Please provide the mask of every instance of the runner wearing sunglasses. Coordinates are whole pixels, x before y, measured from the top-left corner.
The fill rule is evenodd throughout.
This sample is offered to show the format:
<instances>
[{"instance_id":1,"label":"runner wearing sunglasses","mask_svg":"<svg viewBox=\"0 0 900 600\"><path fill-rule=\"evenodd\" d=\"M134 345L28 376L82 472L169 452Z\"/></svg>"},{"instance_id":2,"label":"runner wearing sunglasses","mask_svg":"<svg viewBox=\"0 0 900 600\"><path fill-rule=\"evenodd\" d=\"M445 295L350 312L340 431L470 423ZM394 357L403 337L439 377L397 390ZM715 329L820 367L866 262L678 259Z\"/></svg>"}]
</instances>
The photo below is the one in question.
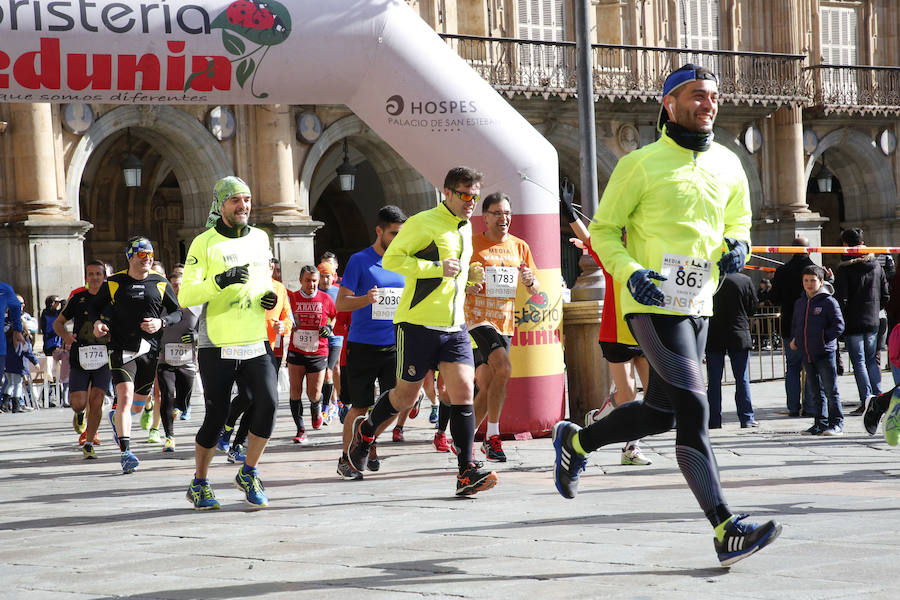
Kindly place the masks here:
<instances>
[{"instance_id":1,"label":"runner wearing sunglasses","mask_svg":"<svg viewBox=\"0 0 900 600\"><path fill-rule=\"evenodd\" d=\"M483 174L467 167L455 167L445 177L442 204L410 218L385 252L382 262L384 268L406 276L405 284L395 313L397 356L397 379L395 387L380 394L369 416L361 415L354 420L348 458L351 468L361 472L366 468L371 445L380 426L400 412L407 410L417 402L424 378L433 369L439 369L451 399L450 430L458 451L457 495L470 495L492 488L497 482L496 473L480 470L473 460L472 452L475 430L475 417L473 408L474 362L463 310L472 248L472 228L469 221L479 197Z\"/></svg>"},{"instance_id":2,"label":"runner wearing sunglasses","mask_svg":"<svg viewBox=\"0 0 900 600\"><path fill-rule=\"evenodd\" d=\"M129 268L114 274L105 281L91 303L91 319L94 324L94 337L99 338L110 335L108 347L111 376L116 389L117 408L109 413L110 422L122 453L120 463L124 473L132 473L140 463L130 448L132 414L140 414L151 392L157 367L161 330L168 325L179 322L182 316L175 292L164 276L151 271L153 260L153 248L148 238L134 237L129 240L125 252Z\"/></svg>"}]
</instances>

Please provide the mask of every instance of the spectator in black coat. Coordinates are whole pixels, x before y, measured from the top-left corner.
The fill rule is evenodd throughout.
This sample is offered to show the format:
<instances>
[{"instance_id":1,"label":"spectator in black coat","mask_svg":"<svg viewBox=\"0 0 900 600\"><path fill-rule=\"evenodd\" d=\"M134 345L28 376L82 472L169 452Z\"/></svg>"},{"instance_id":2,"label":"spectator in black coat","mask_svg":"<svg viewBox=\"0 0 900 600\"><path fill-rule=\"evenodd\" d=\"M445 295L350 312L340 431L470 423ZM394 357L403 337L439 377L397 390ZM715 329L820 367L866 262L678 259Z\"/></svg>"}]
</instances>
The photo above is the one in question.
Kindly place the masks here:
<instances>
[{"instance_id":1,"label":"spectator in black coat","mask_svg":"<svg viewBox=\"0 0 900 600\"><path fill-rule=\"evenodd\" d=\"M878 348L879 312L888 306L889 290L885 273L874 254L848 254L846 259L839 264L835 279L835 297L839 304L845 321L844 340L851 362L858 389L860 405L851 415L863 414L866 398L881 394L881 374L876 355ZM842 231L842 242L845 247L864 246L862 229L854 228Z\"/></svg>"},{"instance_id":2,"label":"spectator in black coat","mask_svg":"<svg viewBox=\"0 0 900 600\"><path fill-rule=\"evenodd\" d=\"M756 312L757 300L752 279L741 272L726 275L713 299L713 315L709 320L706 354L708 377L708 398L710 410L709 429L721 428L721 413L722 395L721 386L725 355L728 354L735 379L735 401L738 417L742 428L759 426L754 416L749 387L749 352L752 346L749 317Z\"/></svg>"}]
</instances>

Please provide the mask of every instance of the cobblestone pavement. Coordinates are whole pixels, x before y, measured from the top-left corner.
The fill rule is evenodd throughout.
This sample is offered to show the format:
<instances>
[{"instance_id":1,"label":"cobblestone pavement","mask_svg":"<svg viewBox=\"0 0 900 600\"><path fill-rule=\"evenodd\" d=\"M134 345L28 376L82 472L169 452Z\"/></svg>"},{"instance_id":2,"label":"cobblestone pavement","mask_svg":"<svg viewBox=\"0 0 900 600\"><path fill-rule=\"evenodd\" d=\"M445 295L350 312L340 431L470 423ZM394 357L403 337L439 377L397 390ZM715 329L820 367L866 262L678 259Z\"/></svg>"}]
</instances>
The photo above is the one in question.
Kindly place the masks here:
<instances>
[{"instance_id":1,"label":"cobblestone pavement","mask_svg":"<svg viewBox=\"0 0 900 600\"><path fill-rule=\"evenodd\" d=\"M82 460L68 409L46 409L27 414L0 414L0 582L0 598L359 598L629 598L633 599L892 598L900 519L900 450L864 433L859 417L848 417L844 436L833 438L800 436L810 421L783 415L783 383L771 382L751 386L760 428L740 430L734 415L731 388L725 387L725 427L711 433L730 507L764 521L772 517L784 523L783 535L768 548L728 569L718 567L710 529L676 467L673 432L644 441L652 466L621 467L618 446L593 453L576 500L561 499L552 482L553 453L549 439L504 442L509 462L495 466L501 480L496 488L470 499L454 498L454 456L434 452L426 411L408 425L404 444L381 441L382 470L358 482L340 481L335 473L340 441L336 424L310 433L310 445L295 446L287 401L283 397L275 434L260 468L271 506L252 512L232 484L236 469L218 453L210 477L223 509L204 513L193 512L184 494L193 470L193 435L203 415L199 405L190 421L176 421L177 452L164 455L136 426L133 446L142 463L137 473L122 476L105 418L98 461ZM839 379L845 402L856 394L852 376Z\"/></svg>"}]
</instances>

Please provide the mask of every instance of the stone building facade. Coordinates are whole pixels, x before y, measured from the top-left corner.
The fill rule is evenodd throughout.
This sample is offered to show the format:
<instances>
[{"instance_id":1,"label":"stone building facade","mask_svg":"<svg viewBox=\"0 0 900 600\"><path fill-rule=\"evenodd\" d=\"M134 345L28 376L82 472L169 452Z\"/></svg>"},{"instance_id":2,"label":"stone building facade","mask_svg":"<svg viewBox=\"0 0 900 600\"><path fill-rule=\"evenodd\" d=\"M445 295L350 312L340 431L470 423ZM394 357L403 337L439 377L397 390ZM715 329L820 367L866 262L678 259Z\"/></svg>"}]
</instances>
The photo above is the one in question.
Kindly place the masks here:
<instances>
[{"instance_id":1,"label":"stone building facade","mask_svg":"<svg viewBox=\"0 0 900 600\"><path fill-rule=\"evenodd\" d=\"M215 179L231 172L247 179L254 193L254 221L271 233L274 251L285 264L285 281L292 287L300 268L329 248L343 260L372 241L376 208L394 202L411 213L435 204L438 191L345 106L188 106L0 104L0 122L7 123L0 139L0 276L21 291L33 311L48 294L64 294L81 283L84 262L97 257L122 268L124 241L136 233L151 237L165 266L178 262L205 220ZM701 62L719 73L723 98L715 138L738 154L751 184L755 243L782 244L801 233L822 244L836 245L841 227L863 226L869 245L891 245L897 227L900 162L896 154L900 84L900 58L900 5L893 0L591 0L599 186L601 192L620 156L655 139L662 78L684 61ZM411 7L555 146L560 156L560 176L579 182L579 139L575 85L573 0L408 0ZM128 150L142 159L142 186L126 188L119 162ZM358 170L353 192L340 191L335 170L343 161L345 140L349 160Z\"/></svg>"}]
</instances>

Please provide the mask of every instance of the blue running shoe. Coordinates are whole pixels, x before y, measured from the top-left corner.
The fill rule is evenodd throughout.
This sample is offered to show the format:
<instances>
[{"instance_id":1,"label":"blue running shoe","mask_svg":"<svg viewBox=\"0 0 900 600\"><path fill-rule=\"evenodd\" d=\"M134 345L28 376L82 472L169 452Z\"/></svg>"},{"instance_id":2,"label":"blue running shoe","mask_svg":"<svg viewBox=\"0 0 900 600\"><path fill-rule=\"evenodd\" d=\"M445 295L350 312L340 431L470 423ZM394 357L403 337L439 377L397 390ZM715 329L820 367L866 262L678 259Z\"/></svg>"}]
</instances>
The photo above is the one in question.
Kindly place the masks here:
<instances>
[{"instance_id":1,"label":"blue running shoe","mask_svg":"<svg viewBox=\"0 0 900 600\"><path fill-rule=\"evenodd\" d=\"M253 468L248 475L244 473L244 467L238 471L235 480L235 486L246 494L246 502L250 505L259 508L264 507L268 505L268 499L264 491L264 487L258 475L257 469Z\"/></svg>"},{"instance_id":2,"label":"blue running shoe","mask_svg":"<svg viewBox=\"0 0 900 600\"><path fill-rule=\"evenodd\" d=\"M129 450L122 453L120 463L122 468L123 474L130 474L136 470L140 463L139 459Z\"/></svg>"},{"instance_id":3,"label":"blue running shoe","mask_svg":"<svg viewBox=\"0 0 900 600\"><path fill-rule=\"evenodd\" d=\"M193 479L187 491L186 496L187 500L193 504L195 510L210 510L219 509L220 505L216 499L207 479L199 480Z\"/></svg>"},{"instance_id":4,"label":"blue running shoe","mask_svg":"<svg viewBox=\"0 0 900 600\"><path fill-rule=\"evenodd\" d=\"M114 418L117 410L113 409L108 412L108 417L112 430L113 439L114 443L118 448L119 445L119 440L115 423L115 419Z\"/></svg>"},{"instance_id":5,"label":"blue running shoe","mask_svg":"<svg viewBox=\"0 0 900 600\"><path fill-rule=\"evenodd\" d=\"M243 445L239 445L229 448L226 459L230 463L244 463L246 459L246 451Z\"/></svg>"},{"instance_id":6,"label":"blue running shoe","mask_svg":"<svg viewBox=\"0 0 900 600\"><path fill-rule=\"evenodd\" d=\"M226 454L229 450L231 437L234 430L234 428L229 428L226 426L221 432L218 440L217 445L218 450Z\"/></svg>"},{"instance_id":7,"label":"blue running shoe","mask_svg":"<svg viewBox=\"0 0 900 600\"><path fill-rule=\"evenodd\" d=\"M729 566L747 557L771 543L779 536L782 530L782 525L774 520L761 525L742 522L748 515L734 515L727 521L718 525L715 529L714 544L721 566Z\"/></svg>"},{"instance_id":8,"label":"blue running shoe","mask_svg":"<svg viewBox=\"0 0 900 600\"><path fill-rule=\"evenodd\" d=\"M179 415L179 419L182 420L189 420L191 416L191 411L190 407L187 407L187 409Z\"/></svg>"},{"instance_id":9,"label":"blue running shoe","mask_svg":"<svg viewBox=\"0 0 900 600\"><path fill-rule=\"evenodd\" d=\"M345 420L346 416L349 411L349 406L345 404L341 404L339 408L338 415L340 423L343 424Z\"/></svg>"},{"instance_id":10,"label":"blue running shoe","mask_svg":"<svg viewBox=\"0 0 900 600\"><path fill-rule=\"evenodd\" d=\"M571 444L572 438L582 429L573 423L566 421L560 421L554 425L552 432L553 445L556 453L554 473L554 478L557 490L564 497L569 499L576 498L580 473L586 469L587 457L574 450Z\"/></svg>"}]
</instances>

